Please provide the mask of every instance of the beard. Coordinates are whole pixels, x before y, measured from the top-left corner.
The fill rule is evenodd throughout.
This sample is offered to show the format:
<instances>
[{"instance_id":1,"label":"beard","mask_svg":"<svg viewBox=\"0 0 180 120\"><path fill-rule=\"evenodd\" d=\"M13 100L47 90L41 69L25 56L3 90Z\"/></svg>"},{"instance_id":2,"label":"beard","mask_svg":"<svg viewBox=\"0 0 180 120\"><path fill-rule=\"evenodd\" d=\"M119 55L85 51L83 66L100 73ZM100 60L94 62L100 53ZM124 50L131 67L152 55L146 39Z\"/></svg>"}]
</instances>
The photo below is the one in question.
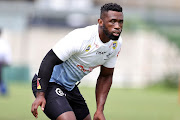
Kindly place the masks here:
<instances>
[{"instance_id":1,"label":"beard","mask_svg":"<svg viewBox=\"0 0 180 120\"><path fill-rule=\"evenodd\" d=\"M105 25L103 23L103 31L105 34L109 39L117 41L119 39L120 33L119 36L114 36L113 33L110 33Z\"/></svg>"}]
</instances>

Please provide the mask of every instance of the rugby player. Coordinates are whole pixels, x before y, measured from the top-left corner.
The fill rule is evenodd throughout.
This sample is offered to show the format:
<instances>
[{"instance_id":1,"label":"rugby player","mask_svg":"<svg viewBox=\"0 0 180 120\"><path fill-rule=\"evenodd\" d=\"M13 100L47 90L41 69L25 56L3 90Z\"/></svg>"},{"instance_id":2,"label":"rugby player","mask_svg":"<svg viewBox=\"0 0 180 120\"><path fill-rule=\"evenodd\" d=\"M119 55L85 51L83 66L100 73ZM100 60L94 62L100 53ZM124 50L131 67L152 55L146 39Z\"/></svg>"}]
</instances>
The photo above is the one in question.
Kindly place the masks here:
<instances>
[{"instance_id":1,"label":"rugby player","mask_svg":"<svg viewBox=\"0 0 180 120\"><path fill-rule=\"evenodd\" d=\"M38 106L41 106L41 108L48 117L53 120L91 120L90 113L87 105L83 97L80 92L76 83L80 81L83 77L89 73L95 68L100 66L100 73L97 79L96 88L96 100L97 108L93 118L93 120L106 120L103 111L107 96L111 86L112 82L113 73L116 61L121 48L122 40L120 36L122 31L123 25L123 14L122 7L115 3L109 3L102 6L101 9L100 17L97 25L88 26L84 28L75 29L60 40L58 42L46 55L42 61L39 70L38 74L35 74L32 82L32 86L33 92L36 98L32 105L31 110L32 114L36 117L38 117Z\"/></svg>"}]
</instances>

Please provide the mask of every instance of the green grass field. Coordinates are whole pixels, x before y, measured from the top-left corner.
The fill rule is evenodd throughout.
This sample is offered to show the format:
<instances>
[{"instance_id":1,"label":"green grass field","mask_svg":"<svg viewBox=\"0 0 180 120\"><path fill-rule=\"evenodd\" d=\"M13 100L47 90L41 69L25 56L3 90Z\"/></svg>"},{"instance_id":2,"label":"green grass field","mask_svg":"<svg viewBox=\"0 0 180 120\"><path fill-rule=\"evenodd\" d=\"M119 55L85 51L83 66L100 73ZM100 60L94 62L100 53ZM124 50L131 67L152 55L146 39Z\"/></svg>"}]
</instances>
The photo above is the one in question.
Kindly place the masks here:
<instances>
[{"instance_id":1,"label":"green grass field","mask_svg":"<svg viewBox=\"0 0 180 120\"><path fill-rule=\"evenodd\" d=\"M110 91L105 107L105 115L107 119L108 120L179 120L180 118L180 105L178 102L178 92L176 91L172 91L152 90L148 89L148 90L126 89L120 89L114 88ZM10 84L9 87L9 95L5 97L1 96L0 97L0 120L33 120L35 119L31 113L31 105L34 100L34 98L31 92L31 85L29 84ZM92 117L96 109L95 101L94 88L90 88L82 87L80 86L81 91L87 101L91 114ZM48 119L39 108L39 120L48 120Z\"/></svg>"}]
</instances>

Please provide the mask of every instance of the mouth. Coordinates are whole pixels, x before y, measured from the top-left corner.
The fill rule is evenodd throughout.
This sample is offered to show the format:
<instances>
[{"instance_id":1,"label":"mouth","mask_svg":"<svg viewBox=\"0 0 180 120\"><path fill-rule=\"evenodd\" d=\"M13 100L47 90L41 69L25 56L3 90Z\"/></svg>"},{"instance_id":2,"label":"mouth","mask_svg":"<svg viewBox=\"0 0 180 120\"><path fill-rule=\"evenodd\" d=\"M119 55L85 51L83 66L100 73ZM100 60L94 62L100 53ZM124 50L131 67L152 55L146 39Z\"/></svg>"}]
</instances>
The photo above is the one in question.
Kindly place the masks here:
<instances>
[{"instance_id":1,"label":"mouth","mask_svg":"<svg viewBox=\"0 0 180 120\"><path fill-rule=\"evenodd\" d=\"M113 32L114 37L115 36L119 36L120 34L119 30L118 32Z\"/></svg>"}]
</instances>

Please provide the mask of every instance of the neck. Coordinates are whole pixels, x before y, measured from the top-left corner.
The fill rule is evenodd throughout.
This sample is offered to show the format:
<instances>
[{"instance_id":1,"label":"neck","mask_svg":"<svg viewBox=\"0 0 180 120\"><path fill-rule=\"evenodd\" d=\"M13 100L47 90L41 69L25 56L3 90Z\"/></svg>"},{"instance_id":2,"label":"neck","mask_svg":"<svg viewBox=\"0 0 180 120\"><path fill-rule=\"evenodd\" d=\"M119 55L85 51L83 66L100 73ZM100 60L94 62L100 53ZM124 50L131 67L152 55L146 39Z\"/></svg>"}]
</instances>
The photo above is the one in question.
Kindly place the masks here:
<instances>
[{"instance_id":1,"label":"neck","mask_svg":"<svg viewBox=\"0 0 180 120\"><path fill-rule=\"evenodd\" d=\"M105 43L109 42L110 40L104 33L102 28L99 26L98 29L99 37L102 42Z\"/></svg>"}]
</instances>

